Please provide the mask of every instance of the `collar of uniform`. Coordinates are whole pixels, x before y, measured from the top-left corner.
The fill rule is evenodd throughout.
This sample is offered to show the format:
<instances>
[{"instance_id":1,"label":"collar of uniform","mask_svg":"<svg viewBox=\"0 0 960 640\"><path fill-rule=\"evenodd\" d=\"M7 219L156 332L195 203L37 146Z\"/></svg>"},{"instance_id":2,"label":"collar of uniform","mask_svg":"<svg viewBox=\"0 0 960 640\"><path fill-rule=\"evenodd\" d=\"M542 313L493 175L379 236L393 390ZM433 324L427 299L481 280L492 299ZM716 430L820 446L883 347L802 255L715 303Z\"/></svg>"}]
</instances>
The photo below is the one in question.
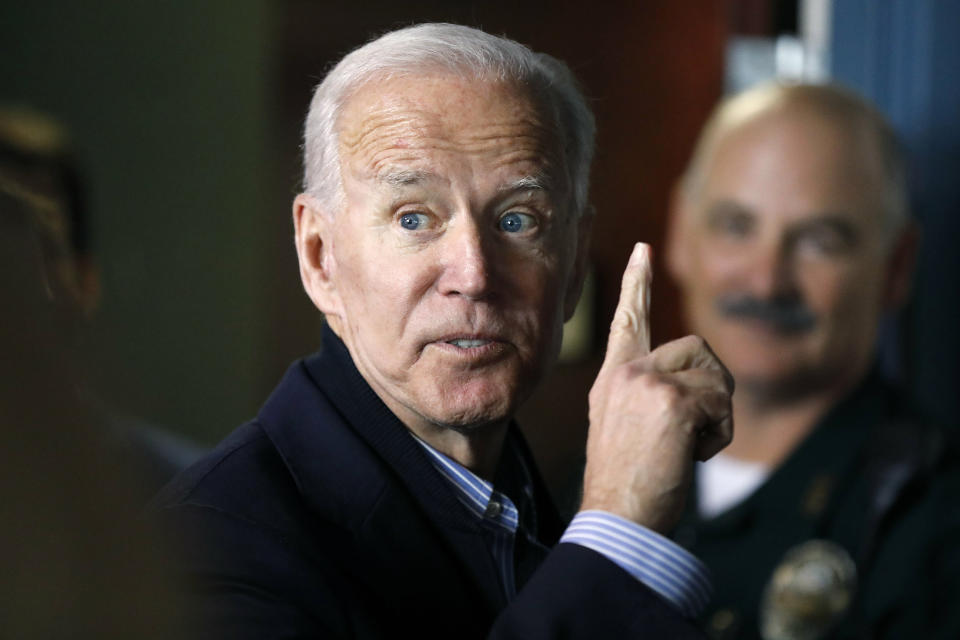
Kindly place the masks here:
<instances>
[{"instance_id":1,"label":"collar of uniform","mask_svg":"<svg viewBox=\"0 0 960 640\"><path fill-rule=\"evenodd\" d=\"M835 491L847 480L846 474L857 465L858 452L862 450L873 428L882 421L889 389L875 369L843 400L825 414L813 431L767 479L755 492L733 508L709 520L702 520L697 516L695 503L688 506L688 518L699 523L704 529L729 530L744 526L759 512L778 513L793 515L800 512L806 520L817 521L835 497Z\"/></svg>"}]
</instances>

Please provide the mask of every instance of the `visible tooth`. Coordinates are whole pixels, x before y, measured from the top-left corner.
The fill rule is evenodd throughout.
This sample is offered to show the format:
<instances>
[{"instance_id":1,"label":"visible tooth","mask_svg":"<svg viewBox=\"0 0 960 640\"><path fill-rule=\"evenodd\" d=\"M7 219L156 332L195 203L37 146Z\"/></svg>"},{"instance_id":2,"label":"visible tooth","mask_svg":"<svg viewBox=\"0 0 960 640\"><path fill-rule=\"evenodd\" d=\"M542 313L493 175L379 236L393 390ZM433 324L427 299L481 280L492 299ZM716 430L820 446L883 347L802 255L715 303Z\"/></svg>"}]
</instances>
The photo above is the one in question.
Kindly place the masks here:
<instances>
[{"instance_id":1,"label":"visible tooth","mask_svg":"<svg viewBox=\"0 0 960 640\"><path fill-rule=\"evenodd\" d=\"M458 339L449 341L449 343L461 348L471 348L483 346L489 342L488 340L476 339Z\"/></svg>"}]
</instances>

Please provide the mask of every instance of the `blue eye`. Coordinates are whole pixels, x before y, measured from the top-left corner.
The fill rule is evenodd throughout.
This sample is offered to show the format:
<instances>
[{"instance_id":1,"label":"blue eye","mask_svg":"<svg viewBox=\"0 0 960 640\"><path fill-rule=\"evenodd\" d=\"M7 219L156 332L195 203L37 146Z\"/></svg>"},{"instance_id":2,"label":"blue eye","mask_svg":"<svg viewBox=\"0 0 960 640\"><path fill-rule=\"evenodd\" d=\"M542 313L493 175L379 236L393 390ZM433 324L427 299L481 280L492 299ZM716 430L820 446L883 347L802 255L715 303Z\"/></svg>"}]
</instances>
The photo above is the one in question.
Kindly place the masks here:
<instances>
[{"instance_id":1,"label":"blue eye","mask_svg":"<svg viewBox=\"0 0 960 640\"><path fill-rule=\"evenodd\" d=\"M528 214L516 212L508 212L501 217L499 221L499 228L503 231L510 233L517 233L531 229L536 225L535 218Z\"/></svg>"},{"instance_id":2,"label":"blue eye","mask_svg":"<svg viewBox=\"0 0 960 640\"><path fill-rule=\"evenodd\" d=\"M425 226L428 222L428 218L425 214L419 213L406 213L401 215L399 221L402 228L413 231L418 230Z\"/></svg>"}]
</instances>

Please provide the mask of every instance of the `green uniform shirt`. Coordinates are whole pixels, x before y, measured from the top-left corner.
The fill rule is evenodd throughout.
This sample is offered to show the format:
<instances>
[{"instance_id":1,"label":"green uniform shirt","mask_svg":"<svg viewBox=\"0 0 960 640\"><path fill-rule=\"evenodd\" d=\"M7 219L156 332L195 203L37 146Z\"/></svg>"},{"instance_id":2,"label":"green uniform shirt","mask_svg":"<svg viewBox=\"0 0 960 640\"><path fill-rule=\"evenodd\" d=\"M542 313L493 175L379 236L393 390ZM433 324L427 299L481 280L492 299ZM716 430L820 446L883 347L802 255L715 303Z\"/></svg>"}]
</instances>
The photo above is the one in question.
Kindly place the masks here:
<instances>
[{"instance_id":1,"label":"green uniform shirt","mask_svg":"<svg viewBox=\"0 0 960 640\"><path fill-rule=\"evenodd\" d=\"M960 637L960 477L953 456L941 455L936 466L917 470L897 458L919 443L925 446L938 434L905 409L897 393L873 374L852 394L832 411L747 500L714 518L702 521L696 514L696 501L691 498L687 515L676 530L675 539L705 562L712 570L716 596L703 617L704 630L713 638L760 638L759 617L764 589L787 551L811 539L826 539L839 544L856 563L858 589L840 622L828 633L792 637L870 638ZM913 481L892 492L897 498L890 509L881 509L884 515L879 525L871 524L876 510L871 507L891 493L889 481L884 492L876 489L878 461L892 458L896 464L879 465L895 487L905 469ZM911 435L927 432L931 437Z\"/></svg>"}]
</instances>

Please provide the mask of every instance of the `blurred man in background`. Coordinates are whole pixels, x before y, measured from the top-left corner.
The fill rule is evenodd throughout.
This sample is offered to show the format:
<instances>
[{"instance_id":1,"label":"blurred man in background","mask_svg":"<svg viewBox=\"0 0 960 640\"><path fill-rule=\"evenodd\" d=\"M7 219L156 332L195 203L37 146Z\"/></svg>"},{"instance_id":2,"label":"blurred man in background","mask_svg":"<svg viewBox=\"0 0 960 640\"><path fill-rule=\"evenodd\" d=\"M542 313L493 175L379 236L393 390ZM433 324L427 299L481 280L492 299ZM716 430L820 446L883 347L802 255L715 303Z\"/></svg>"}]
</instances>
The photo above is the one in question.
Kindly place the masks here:
<instances>
[{"instance_id":1,"label":"blurred man in background","mask_svg":"<svg viewBox=\"0 0 960 640\"><path fill-rule=\"evenodd\" d=\"M882 315L900 308L908 296L918 237L908 211L904 160L892 130L876 110L853 94L834 86L768 86L748 91L723 103L708 122L675 198L667 247L669 268L681 288L689 328L706 339L735 376L734 416L737 436L723 454L697 467L695 495L676 537L712 567L718 586L713 608L703 619L714 637L816 638L832 632L860 637L956 634L958 510L942 497L953 479L946 474L943 438L877 370L875 348Z\"/></svg>"}]
</instances>

